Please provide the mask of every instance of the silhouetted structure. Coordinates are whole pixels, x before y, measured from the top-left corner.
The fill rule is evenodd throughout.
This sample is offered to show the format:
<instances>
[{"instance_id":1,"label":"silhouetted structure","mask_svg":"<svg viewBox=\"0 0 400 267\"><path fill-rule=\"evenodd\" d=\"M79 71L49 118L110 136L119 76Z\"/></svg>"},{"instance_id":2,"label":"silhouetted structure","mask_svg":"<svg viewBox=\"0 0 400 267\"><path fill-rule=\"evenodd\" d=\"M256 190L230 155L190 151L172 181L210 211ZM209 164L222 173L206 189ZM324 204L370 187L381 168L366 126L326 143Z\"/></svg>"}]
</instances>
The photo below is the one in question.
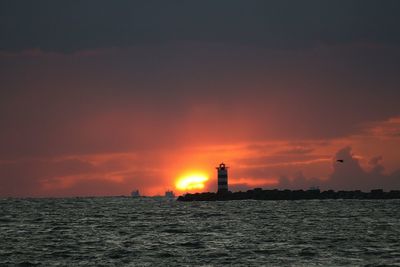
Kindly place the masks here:
<instances>
[{"instance_id":1,"label":"silhouetted structure","mask_svg":"<svg viewBox=\"0 0 400 267\"><path fill-rule=\"evenodd\" d=\"M134 197L140 197L140 195L139 190L134 190L131 192L131 196Z\"/></svg>"},{"instance_id":2,"label":"silhouetted structure","mask_svg":"<svg viewBox=\"0 0 400 267\"><path fill-rule=\"evenodd\" d=\"M301 190L263 190L260 188L256 188L245 192L238 191L233 193L228 191L224 194L214 193L209 192L205 193L188 194L178 197L177 201L195 201L238 200L250 199L261 200L296 200L319 199L400 199L400 190L393 190L385 193L382 189L376 189L369 192L363 192L359 190L351 191L336 191L330 190L321 192L319 189Z\"/></svg>"},{"instance_id":3,"label":"silhouetted structure","mask_svg":"<svg viewBox=\"0 0 400 267\"><path fill-rule=\"evenodd\" d=\"M165 192L165 197L168 198L175 198L175 195L173 191L171 190L169 190Z\"/></svg>"},{"instance_id":4,"label":"silhouetted structure","mask_svg":"<svg viewBox=\"0 0 400 267\"><path fill-rule=\"evenodd\" d=\"M227 170L228 168L224 163L220 163L218 167L216 167L218 176L218 193L227 193L228 191L228 174Z\"/></svg>"}]
</instances>

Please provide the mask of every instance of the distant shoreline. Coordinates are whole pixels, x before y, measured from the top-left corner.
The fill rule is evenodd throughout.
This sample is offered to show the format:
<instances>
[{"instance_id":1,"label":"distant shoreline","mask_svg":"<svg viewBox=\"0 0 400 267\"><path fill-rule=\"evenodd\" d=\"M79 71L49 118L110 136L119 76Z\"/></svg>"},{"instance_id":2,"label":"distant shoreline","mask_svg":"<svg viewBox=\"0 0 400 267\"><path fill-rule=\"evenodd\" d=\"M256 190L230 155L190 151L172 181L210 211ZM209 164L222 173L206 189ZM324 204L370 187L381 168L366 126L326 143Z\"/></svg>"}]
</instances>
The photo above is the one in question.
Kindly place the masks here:
<instances>
[{"instance_id":1,"label":"distant shoreline","mask_svg":"<svg viewBox=\"0 0 400 267\"><path fill-rule=\"evenodd\" d=\"M329 199L400 199L400 190L393 190L386 192L381 189L376 189L369 192L363 192L359 190L351 191L332 191L334 190L320 191L319 189L301 190L280 190L276 189L272 190L264 190L260 188L256 188L245 192L217 192L219 193L210 192L190 194L186 194L178 197L177 201L184 201L188 202L193 201L218 201L241 200L251 199L258 200L298 200Z\"/></svg>"}]
</instances>

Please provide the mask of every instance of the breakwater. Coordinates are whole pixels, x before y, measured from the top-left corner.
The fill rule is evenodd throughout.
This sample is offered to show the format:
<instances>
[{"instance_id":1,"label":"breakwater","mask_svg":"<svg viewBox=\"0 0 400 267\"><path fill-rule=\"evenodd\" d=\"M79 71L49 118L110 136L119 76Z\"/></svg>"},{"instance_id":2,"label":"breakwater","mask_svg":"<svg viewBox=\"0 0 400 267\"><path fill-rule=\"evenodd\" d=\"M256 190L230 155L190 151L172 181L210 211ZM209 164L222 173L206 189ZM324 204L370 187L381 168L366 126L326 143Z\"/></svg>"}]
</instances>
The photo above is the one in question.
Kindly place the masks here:
<instances>
[{"instance_id":1,"label":"breakwater","mask_svg":"<svg viewBox=\"0 0 400 267\"><path fill-rule=\"evenodd\" d=\"M264 190L260 188L255 188L255 189L246 191L217 193L210 192L190 194L186 194L178 197L177 201L216 201L239 200L251 199L258 200L296 200L319 199L400 199L400 190L394 190L386 192L381 189L376 189L369 192L363 192L359 190L351 191L332 191L334 190L320 191L319 189L303 190Z\"/></svg>"}]
</instances>

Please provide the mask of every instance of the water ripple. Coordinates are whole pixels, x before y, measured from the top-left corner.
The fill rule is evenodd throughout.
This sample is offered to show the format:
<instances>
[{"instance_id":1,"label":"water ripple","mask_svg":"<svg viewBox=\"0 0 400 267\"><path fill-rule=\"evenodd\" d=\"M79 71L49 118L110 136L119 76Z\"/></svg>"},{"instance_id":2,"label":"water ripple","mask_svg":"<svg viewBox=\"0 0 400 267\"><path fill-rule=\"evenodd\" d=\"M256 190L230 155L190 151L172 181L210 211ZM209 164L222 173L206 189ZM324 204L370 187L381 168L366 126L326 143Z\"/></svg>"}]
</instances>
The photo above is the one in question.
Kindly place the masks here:
<instances>
[{"instance_id":1,"label":"water ripple","mask_svg":"<svg viewBox=\"0 0 400 267\"><path fill-rule=\"evenodd\" d=\"M148 198L138 199L118 197L112 198L27 199L0 199L0 266L167 266L176 265L217 266L225 264L250 266L344 266L400 266L400 200L356 200L262 201L246 200L242 201L187 203L166 201Z\"/></svg>"}]
</instances>

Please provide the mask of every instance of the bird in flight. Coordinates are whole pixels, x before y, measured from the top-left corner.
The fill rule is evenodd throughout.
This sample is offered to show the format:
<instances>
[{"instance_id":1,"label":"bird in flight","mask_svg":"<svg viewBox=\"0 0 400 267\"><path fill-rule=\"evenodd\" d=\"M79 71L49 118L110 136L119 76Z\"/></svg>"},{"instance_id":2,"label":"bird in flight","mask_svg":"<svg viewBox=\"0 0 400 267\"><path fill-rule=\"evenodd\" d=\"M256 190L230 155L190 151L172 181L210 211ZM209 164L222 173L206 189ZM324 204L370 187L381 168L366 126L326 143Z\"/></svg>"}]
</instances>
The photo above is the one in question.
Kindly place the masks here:
<instances>
[{"instance_id":1,"label":"bird in flight","mask_svg":"<svg viewBox=\"0 0 400 267\"><path fill-rule=\"evenodd\" d=\"M338 158L337 162L343 163L344 161L345 160L339 159Z\"/></svg>"}]
</instances>

